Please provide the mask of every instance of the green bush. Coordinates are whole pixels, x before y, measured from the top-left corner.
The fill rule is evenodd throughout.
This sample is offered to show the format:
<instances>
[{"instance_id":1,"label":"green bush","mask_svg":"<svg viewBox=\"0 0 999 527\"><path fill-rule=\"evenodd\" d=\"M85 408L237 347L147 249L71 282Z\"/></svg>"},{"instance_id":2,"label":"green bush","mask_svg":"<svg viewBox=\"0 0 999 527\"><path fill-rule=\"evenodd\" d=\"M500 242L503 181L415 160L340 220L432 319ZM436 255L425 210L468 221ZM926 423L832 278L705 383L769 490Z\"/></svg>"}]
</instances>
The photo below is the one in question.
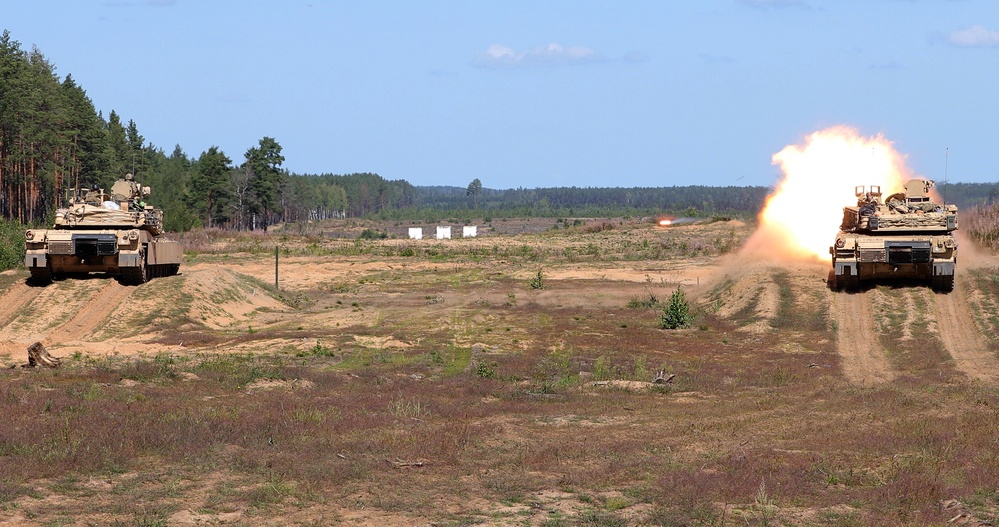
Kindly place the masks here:
<instances>
[{"instance_id":1,"label":"green bush","mask_svg":"<svg viewBox=\"0 0 999 527\"><path fill-rule=\"evenodd\" d=\"M539 269L536 275L529 279L529 285L531 289L544 289L546 288L543 277L543 270Z\"/></svg>"},{"instance_id":2,"label":"green bush","mask_svg":"<svg viewBox=\"0 0 999 527\"><path fill-rule=\"evenodd\" d=\"M360 239L384 239L388 238L387 232L374 229L368 228L362 231L359 236Z\"/></svg>"},{"instance_id":3,"label":"green bush","mask_svg":"<svg viewBox=\"0 0 999 527\"><path fill-rule=\"evenodd\" d=\"M22 264L24 256L25 241L24 236L24 227L19 223L0 219L0 270L6 270L14 268Z\"/></svg>"},{"instance_id":4,"label":"green bush","mask_svg":"<svg viewBox=\"0 0 999 527\"><path fill-rule=\"evenodd\" d=\"M688 327L694 318L689 304L679 286L672 294L659 319L660 327L664 329L676 329Z\"/></svg>"}]
</instances>

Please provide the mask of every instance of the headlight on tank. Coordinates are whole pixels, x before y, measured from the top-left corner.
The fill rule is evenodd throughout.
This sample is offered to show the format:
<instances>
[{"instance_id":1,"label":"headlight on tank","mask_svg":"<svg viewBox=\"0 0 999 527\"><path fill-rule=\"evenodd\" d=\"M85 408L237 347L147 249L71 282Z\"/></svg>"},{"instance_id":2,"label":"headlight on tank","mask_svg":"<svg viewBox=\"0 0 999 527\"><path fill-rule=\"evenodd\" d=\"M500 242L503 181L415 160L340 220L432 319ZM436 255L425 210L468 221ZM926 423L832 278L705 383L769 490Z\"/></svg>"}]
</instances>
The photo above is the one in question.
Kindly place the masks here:
<instances>
[{"instance_id":1,"label":"headlight on tank","mask_svg":"<svg viewBox=\"0 0 999 527\"><path fill-rule=\"evenodd\" d=\"M28 229L25 233L25 239L28 241L30 241L34 239L34 235L33 231L29 230Z\"/></svg>"},{"instance_id":2,"label":"headlight on tank","mask_svg":"<svg viewBox=\"0 0 999 527\"><path fill-rule=\"evenodd\" d=\"M138 231L136 230L130 230L128 234L128 238L133 241L138 239Z\"/></svg>"},{"instance_id":3,"label":"headlight on tank","mask_svg":"<svg viewBox=\"0 0 999 527\"><path fill-rule=\"evenodd\" d=\"M837 238L836 242L835 243L836 248L843 248L845 244L845 241L841 238Z\"/></svg>"}]
</instances>

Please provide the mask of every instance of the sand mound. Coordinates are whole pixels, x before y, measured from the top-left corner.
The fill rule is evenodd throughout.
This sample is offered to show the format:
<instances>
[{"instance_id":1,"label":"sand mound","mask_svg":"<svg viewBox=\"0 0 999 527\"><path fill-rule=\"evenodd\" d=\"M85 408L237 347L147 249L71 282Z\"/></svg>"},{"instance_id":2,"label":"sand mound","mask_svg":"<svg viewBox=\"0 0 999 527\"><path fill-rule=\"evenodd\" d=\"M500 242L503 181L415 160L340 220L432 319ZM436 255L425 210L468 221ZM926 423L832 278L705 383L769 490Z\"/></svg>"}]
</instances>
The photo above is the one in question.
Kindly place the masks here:
<instances>
[{"instance_id":1,"label":"sand mound","mask_svg":"<svg viewBox=\"0 0 999 527\"><path fill-rule=\"evenodd\" d=\"M269 310L280 310L285 307L282 303L256 281L244 275L218 267L206 267L185 272L183 276L183 291L191 297L189 313L191 319L214 329L221 329L254 317L259 312Z\"/></svg>"}]
</instances>

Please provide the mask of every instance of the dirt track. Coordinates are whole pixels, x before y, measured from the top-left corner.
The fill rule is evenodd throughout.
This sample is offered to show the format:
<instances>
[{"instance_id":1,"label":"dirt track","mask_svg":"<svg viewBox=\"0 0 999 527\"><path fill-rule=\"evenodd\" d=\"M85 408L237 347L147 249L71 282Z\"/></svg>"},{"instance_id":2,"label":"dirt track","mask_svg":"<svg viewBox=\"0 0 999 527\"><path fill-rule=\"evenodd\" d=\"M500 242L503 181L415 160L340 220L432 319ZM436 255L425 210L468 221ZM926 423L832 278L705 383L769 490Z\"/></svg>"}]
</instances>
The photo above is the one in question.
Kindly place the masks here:
<instances>
[{"instance_id":1,"label":"dirt track","mask_svg":"<svg viewBox=\"0 0 999 527\"><path fill-rule=\"evenodd\" d=\"M110 280L100 289L91 295L89 299L76 313L70 320L51 331L43 341L47 344L53 344L67 342L79 339L96 329L100 323L109 317L117 309L122 305L133 289L122 285L114 280Z\"/></svg>"},{"instance_id":2,"label":"dirt track","mask_svg":"<svg viewBox=\"0 0 999 527\"><path fill-rule=\"evenodd\" d=\"M968 289L966 280L959 278L954 291L948 295L935 295L936 316L941 340L954 361L957 368L971 379L992 382L999 380L999 359L987 348L971 315L971 307L967 300Z\"/></svg>"},{"instance_id":3,"label":"dirt track","mask_svg":"<svg viewBox=\"0 0 999 527\"><path fill-rule=\"evenodd\" d=\"M890 381L896 376L881 346L874 326L870 301L866 294L836 293L833 299L838 330L837 348L842 361L842 368L845 376L852 382L860 384L870 384Z\"/></svg>"},{"instance_id":4,"label":"dirt track","mask_svg":"<svg viewBox=\"0 0 999 527\"><path fill-rule=\"evenodd\" d=\"M0 297L0 327L5 326L18 315L21 309L35 298L41 292L41 288L34 288L29 286L24 282L17 282Z\"/></svg>"}]
</instances>

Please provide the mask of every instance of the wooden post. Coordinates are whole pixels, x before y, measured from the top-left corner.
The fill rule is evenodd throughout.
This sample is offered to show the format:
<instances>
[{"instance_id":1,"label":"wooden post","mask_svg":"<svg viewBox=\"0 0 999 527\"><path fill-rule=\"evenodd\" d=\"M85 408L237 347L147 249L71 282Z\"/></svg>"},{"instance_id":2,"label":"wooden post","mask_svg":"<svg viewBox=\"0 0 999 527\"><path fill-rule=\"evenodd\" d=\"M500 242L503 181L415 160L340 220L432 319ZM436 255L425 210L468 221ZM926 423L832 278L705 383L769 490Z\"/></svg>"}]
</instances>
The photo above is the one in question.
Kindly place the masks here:
<instances>
[{"instance_id":1,"label":"wooden post","mask_svg":"<svg viewBox=\"0 0 999 527\"><path fill-rule=\"evenodd\" d=\"M279 291L279 274L278 270L279 252L279 247L275 245L275 289Z\"/></svg>"}]
</instances>

